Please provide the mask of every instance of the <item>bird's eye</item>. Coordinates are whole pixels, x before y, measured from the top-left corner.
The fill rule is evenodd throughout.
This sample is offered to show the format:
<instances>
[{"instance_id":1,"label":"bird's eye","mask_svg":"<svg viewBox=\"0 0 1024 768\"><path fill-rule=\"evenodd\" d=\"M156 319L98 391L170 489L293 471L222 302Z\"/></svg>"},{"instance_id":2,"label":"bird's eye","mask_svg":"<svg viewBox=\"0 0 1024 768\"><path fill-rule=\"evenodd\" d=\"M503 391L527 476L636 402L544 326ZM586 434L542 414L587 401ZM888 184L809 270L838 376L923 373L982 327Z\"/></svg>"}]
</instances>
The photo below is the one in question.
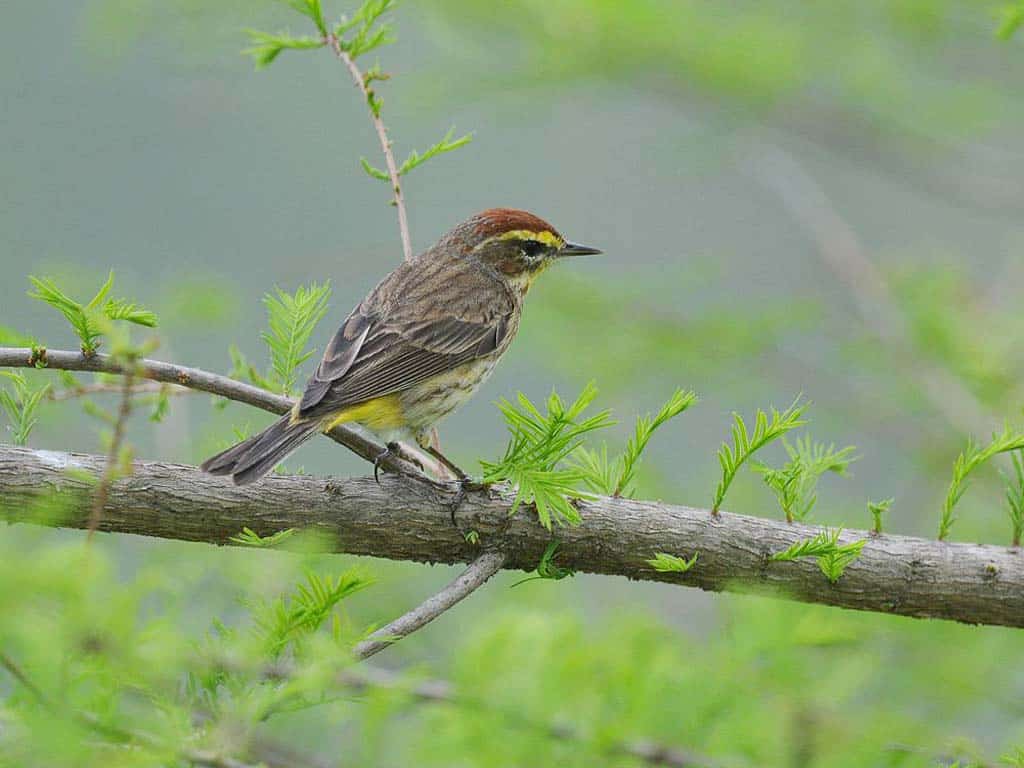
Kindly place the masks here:
<instances>
[{"instance_id":1,"label":"bird's eye","mask_svg":"<svg viewBox=\"0 0 1024 768\"><path fill-rule=\"evenodd\" d=\"M539 241L531 240L525 240L521 242L520 248L525 256L530 259L536 259L545 249L545 245Z\"/></svg>"}]
</instances>

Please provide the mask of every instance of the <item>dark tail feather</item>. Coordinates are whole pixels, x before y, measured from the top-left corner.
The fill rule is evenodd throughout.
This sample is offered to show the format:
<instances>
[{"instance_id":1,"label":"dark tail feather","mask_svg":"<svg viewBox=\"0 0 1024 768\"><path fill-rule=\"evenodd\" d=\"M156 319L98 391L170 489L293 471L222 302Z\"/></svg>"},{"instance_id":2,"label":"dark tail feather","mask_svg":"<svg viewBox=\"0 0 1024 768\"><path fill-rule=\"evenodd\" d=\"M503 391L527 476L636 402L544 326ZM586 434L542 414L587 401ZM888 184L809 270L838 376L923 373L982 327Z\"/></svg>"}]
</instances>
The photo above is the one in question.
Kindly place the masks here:
<instances>
[{"instance_id":1,"label":"dark tail feather","mask_svg":"<svg viewBox=\"0 0 1024 768\"><path fill-rule=\"evenodd\" d=\"M320 429L320 423L314 420L291 423L291 414L287 414L263 431L212 457L200 465L203 471L216 475L231 475L236 485L249 484L269 473L273 468Z\"/></svg>"}]
</instances>

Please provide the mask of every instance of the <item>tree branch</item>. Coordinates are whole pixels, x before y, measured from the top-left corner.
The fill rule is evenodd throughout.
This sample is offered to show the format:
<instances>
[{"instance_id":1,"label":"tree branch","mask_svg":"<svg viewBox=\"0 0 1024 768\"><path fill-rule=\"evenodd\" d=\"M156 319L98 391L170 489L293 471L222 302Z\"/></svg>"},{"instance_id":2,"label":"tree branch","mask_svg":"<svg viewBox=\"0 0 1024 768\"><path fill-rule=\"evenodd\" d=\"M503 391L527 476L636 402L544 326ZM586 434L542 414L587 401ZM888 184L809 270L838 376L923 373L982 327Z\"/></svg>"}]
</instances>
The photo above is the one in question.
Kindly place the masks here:
<instances>
[{"instance_id":1,"label":"tree branch","mask_svg":"<svg viewBox=\"0 0 1024 768\"><path fill-rule=\"evenodd\" d=\"M148 359L136 361L132 369L135 376L155 381L169 383L204 392L249 405L279 415L290 411L294 403L290 398L220 375L195 368ZM0 367L45 368L71 371L115 374L124 375L128 370L110 355L101 354L85 355L78 351L47 350L35 351L29 348L0 347ZM327 436L348 448L361 457L371 462L384 451L383 445L344 425L332 429ZM411 475L418 474L419 468L406 457L392 454L380 463L384 469Z\"/></svg>"},{"instance_id":2,"label":"tree branch","mask_svg":"<svg viewBox=\"0 0 1024 768\"><path fill-rule=\"evenodd\" d=\"M713 518L708 510L626 499L601 498L579 503L582 525L558 529L560 565L577 571L680 584L715 591L747 591L814 603L907 616L940 618L974 623L1024 627L1024 553L1017 549L845 530L839 543L867 539L861 555L833 585L828 582L813 559L771 563L769 556L821 532L818 527L725 513ZM447 490L401 477L339 479L273 475L256 484L239 487L185 465L136 461L132 475L113 482L99 530L226 545L245 525L264 536L287 528L316 529L333 537L336 551L394 559L449 563L474 561L482 551L451 524ZM9 521L37 522L32 503L57 491L65 503L64 527L83 528L87 525L92 486L78 475L81 470L98 477L103 469L103 457L2 446L0 450L0 511ZM460 508L460 528L476 530L484 547L505 553L507 569L534 570L552 537L527 507L509 517L514 494L498 487L468 494ZM646 562L657 552L685 555L699 552L698 562L686 573L659 573Z\"/></svg>"},{"instance_id":3,"label":"tree branch","mask_svg":"<svg viewBox=\"0 0 1024 768\"><path fill-rule=\"evenodd\" d=\"M412 610L371 634L366 640L356 645L353 653L357 659L366 659L421 628L455 605L484 584L504 566L507 557L502 553L487 551L478 557L455 579L440 591Z\"/></svg>"},{"instance_id":4,"label":"tree branch","mask_svg":"<svg viewBox=\"0 0 1024 768\"><path fill-rule=\"evenodd\" d=\"M325 38L332 51L346 66L355 84L365 100L383 152L390 184L393 192L393 202L397 211L400 233L405 261L410 261L414 258L403 193L401 187L399 173L385 125L377 110L373 106L373 95L368 86L366 77L354 60L341 46L338 36L332 33Z\"/></svg>"}]
</instances>

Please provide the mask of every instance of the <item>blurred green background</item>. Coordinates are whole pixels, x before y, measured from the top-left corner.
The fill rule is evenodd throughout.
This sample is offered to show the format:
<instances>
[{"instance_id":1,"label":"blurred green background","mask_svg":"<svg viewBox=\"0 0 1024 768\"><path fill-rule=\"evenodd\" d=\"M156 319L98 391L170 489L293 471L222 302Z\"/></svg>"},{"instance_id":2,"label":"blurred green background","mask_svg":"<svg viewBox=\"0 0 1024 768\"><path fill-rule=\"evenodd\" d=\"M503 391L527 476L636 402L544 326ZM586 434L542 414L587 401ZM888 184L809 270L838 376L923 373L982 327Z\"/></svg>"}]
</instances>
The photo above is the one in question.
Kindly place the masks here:
<instances>
[{"instance_id":1,"label":"blurred green background","mask_svg":"<svg viewBox=\"0 0 1024 768\"><path fill-rule=\"evenodd\" d=\"M502 4L429 0L403 5L396 15L398 44L382 50L384 113L400 156L436 141L450 125L475 134L471 145L420 168L404 185L417 250L478 209L505 204L537 212L569 237L603 248L606 255L559 266L531 292L521 336L478 398L442 425L442 445L464 467L501 454L506 432L492 401L515 393L572 395L593 378L622 422L611 440L625 439L635 415L656 408L677 385L697 390L702 403L660 432L648 450L639 478L639 495L706 507L717 479L716 447L727 436L730 415L807 396L816 439L859 447L853 478L824 480L815 522L867 528L866 501L895 496L888 529L933 538L952 462L966 440L1021 417L1024 364L1024 113L1022 39L996 40L998 5L950 2L712 3L513 0ZM378 158L372 126L342 67L324 52L287 53L259 74L240 53L247 27L305 32L301 18L270 2L45 2L6 4L0 14L0 322L60 349L76 344L59 316L25 296L27 274L52 275L84 298L113 267L118 291L155 309L161 317L159 357L226 373L231 342L262 364L263 293L330 278L331 311L314 336L320 348L343 316L402 256L384 186L363 176L358 157ZM395 693L352 697L257 726L332 765L624 765L606 746L618 738L650 739L695 751L727 766L932 765L962 758L993 764L1024 744L1024 637L1017 632L874 616L590 576L509 588L519 576L507 574L379 661L381 665L447 679L493 705L493 710L417 703ZM285 590L302 566L293 556L107 536L100 545L110 569L90 576L128 595L140 573L160 574L177 602L183 635L196 638L246 590ZM245 424L260 427L269 417L236 404L216 412L202 396L175 398L163 424L134 419L129 436L140 458L198 462ZM385 622L452 577L451 569L366 560L379 583L347 604L353 627ZM995 472L979 477L965 499L953 538L1008 544L1009 526ZM32 446L99 451L95 423L69 403L47 405ZM21 555L63 552L83 537L78 533L7 528L0 544L12 573ZM316 473L365 474L366 465L323 439L309 444L288 463ZM775 501L756 474L743 472L726 501L731 511L775 517ZM587 739L562 743L500 714L503 710L574 725ZM15 618L32 596L8 594L0 635L31 645ZM49 757L53 765L86 759L74 751ZM63 646L32 650L40 667Z\"/></svg>"}]
</instances>

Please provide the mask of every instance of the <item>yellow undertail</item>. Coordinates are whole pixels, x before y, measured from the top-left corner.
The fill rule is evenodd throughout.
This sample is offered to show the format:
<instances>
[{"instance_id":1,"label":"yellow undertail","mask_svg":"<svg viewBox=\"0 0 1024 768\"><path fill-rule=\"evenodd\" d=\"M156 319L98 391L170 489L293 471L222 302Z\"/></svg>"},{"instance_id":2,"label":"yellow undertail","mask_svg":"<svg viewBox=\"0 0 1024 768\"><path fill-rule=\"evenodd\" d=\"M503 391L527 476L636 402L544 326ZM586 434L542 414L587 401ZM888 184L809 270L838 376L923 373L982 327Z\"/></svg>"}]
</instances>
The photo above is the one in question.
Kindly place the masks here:
<instances>
[{"instance_id":1,"label":"yellow undertail","mask_svg":"<svg viewBox=\"0 0 1024 768\"><path fill-rule=\"evenodd\" d=\"M324 423L323 431L328 431L338 425L351 422L357 422L375 431L395 429L405 426L405 416L398 395L392 394L347 407L327 418Z\"/></svg>"}]
</instances>

